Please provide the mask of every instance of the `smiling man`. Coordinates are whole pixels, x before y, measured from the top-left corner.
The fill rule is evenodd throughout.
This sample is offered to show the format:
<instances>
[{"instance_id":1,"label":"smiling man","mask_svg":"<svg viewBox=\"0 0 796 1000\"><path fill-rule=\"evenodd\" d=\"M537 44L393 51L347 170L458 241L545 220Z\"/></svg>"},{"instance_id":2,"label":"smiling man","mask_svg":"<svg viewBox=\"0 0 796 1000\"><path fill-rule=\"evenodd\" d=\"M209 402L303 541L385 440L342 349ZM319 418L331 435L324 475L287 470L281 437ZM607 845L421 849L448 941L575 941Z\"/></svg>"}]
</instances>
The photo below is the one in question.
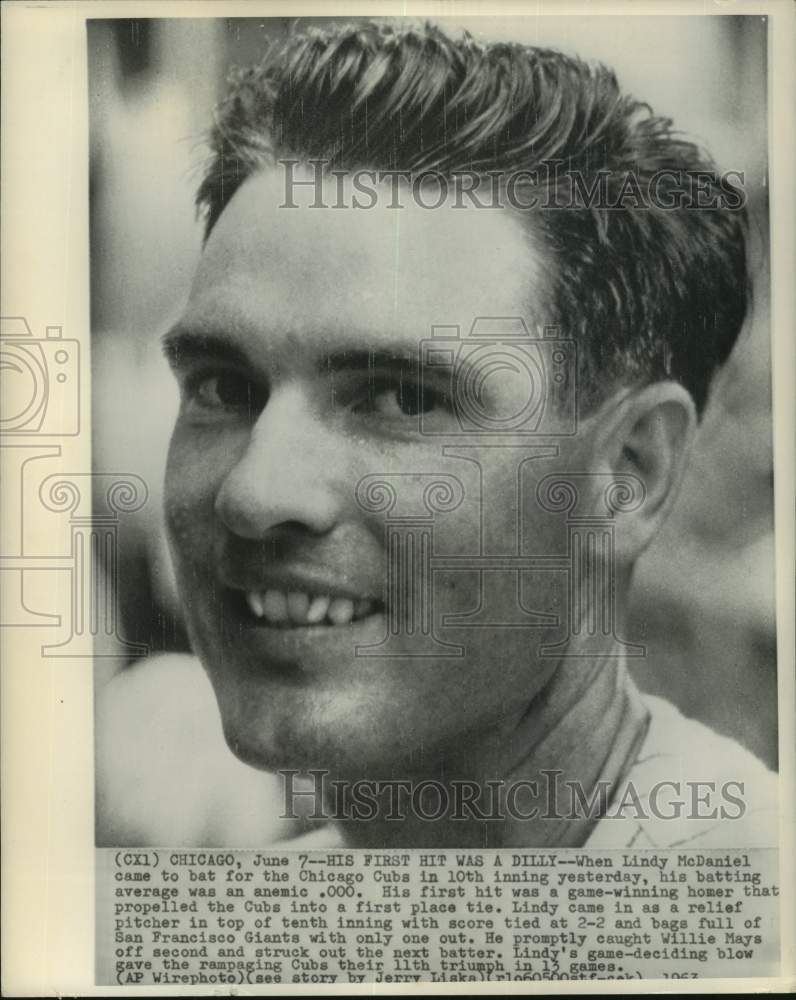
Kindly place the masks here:
<instances>
[{"instance_id":1,"label":"smiling man","mask_svg":"<svg viewBox=\"0 0 796 1000\"><path fill-rule=\"evenodd\" d=\"M635 564L673 505L711 378L729 354L745 319L747 288L742 193L646 107L621 94L612 73L546 50L450 38L437 28L358 25L299 35L236 78L212 132L212 157L198 199L206 219L206 244L184 314L164 342L182 394L165 483L168 534L192 645L213 685L228 746L246 763L283 775L286 794L273 808L312 812L306 844L437 846L665 846L693 836L706 845L760 840L775 778L746 752L653 698L641 698L626 674L625 659L645 651L621 641L622 612Z\"/></svg>"}]
</instances>

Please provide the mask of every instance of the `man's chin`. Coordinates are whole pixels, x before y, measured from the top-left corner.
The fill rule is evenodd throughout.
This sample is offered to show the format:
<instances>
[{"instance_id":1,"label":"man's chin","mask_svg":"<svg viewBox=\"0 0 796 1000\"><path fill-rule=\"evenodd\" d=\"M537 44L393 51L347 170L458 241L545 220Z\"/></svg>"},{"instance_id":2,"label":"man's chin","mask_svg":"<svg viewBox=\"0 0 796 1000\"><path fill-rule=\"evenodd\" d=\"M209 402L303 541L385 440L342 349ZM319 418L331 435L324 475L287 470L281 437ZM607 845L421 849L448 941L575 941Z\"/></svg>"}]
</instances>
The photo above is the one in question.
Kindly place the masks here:
<instances>
[{"instance_id":1,"label":"man's chin","mask_svg":"<svg viewBox=\"0 0 796 1000\"><path fill-rule=\"evenodd\" d=\"M328 757L324 763L319 754L302 752L292 745L276 744L269 739L264 740L259 736L241 732L238 728L224 726L224 733L227 744L234 756L247 765L257 769L275 774L282 771L303 771L322 768L328 765Z\"/></svg>"},{"instance_id":2,"label":"man's chin","mask_svg":"<svg viewBox=\"0 0 796 1000\"><path fill-rule=\"evenodd\" d=\"M383 739L374 739L373 727L354 717L339 718L336 724L320 722L312 713L303 714L299 711L275 718L273 713L263 712L258 717L255 711L247 718L235 713L225 713L222 709L222 724L227 745L238 759L250 766L270 773L289 772L303 774L318 770L330 779L352 780L390 776L398 770L402 775L409 767L410 750L404 743L399 732L382 731ZM401 759L407 762L403 768L400 763Z\"/></svg>"},{"instance_id":3,"label":"man's chin","mask_svg":"<svg viewBox=\"0 0 796 1000\"><path fill-rule=\"evenodd\" d=\"M339 732L328 731L309 716L302 716L299 708L275 715L272 704L257 705L257 699L250 699L245 705L236 704L231 711L230 706L220 703L222 727L228 747L239 760L252 767L273 773L284 771L334 770L347 773L368 756L363 746L352 748L347 741L341 741Z\"/></svg>"}]
</instances>

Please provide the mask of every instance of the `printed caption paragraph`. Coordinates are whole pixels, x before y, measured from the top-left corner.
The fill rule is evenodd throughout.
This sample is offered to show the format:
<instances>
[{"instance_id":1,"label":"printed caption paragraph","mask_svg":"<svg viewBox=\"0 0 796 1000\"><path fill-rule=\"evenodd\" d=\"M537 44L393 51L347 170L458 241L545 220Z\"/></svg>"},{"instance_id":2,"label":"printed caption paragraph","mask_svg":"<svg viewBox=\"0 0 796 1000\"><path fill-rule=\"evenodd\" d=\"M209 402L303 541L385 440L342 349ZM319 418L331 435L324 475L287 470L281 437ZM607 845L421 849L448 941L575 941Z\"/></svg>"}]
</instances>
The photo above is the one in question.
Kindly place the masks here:
<instances>
[{"instance_id":1,"label":"printed caption paragraph","mask_svg":"<svg viewBox=\"0 0 796 1000\"><path fill-rule=\"evenodd\" d=\"M773 850L562 851L416 852L369 853L340 851L297 852L105 849L97 851L97 985L228 985L663 978L751 977L776 974L779 962L777 852Z\"/></svg>"}]
</instances>

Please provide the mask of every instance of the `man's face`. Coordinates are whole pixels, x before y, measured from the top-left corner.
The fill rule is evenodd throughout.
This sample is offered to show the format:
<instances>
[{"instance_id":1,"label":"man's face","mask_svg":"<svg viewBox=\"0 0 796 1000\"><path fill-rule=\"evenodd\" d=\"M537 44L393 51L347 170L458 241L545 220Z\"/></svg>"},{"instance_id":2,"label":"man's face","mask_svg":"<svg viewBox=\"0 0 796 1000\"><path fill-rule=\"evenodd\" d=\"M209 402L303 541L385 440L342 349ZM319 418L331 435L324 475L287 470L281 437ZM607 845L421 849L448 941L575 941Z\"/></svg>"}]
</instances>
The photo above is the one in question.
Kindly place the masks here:
<instances>
[{"instance_id":1,"label":"man's face","mask_svg":"<svg viewBox=\"0 0 796 1000\"><path fill-rule=\"evenodd\" d=\"M536 658L541 628L491 628L488 613L477 627L443 624L442 615L476 613L488 589L492 603L558 612L555 573L482 576L466 562L481 551L504 555L549 551L547 523L531 502L536 481L557 467L552 458L515 448L467 448L474 443L459 432L444 372L426 371L420 386L417 356L433 325L460 326L464 338L477 316L524 317L535 333L527 305L542 281L531 243L515 218L503 212L423 208L405 197L403 210L388 209L389 197L368 211L278 207L284 200L284 177L275 170L250 177L226 207L206 246L183 318L173 336L172 360L183 396L171 444L166 487L167 522L181 596L192 640L214 684L228 742L242 758L264 767L321 766L376 774L405 765L423 770L485 736L510 731L553 670L552 660ZM418 590L417 570L391 590L384 510L357 498L357 486L366 476L384 476L398 496L390 516L427 515L422 493L435 474L457 477L462 501L435 519L433 553L462 557L462 570L448 566L432 577L433 625L442 641L462 648L463 656L417 655L417 635L407 635L406 590ZM521 410L526 381L505 370L480 384L479 406L497 416ZM356 647L375 646L384 639L390 614L399 633L385 656L355 655Z\"/></svg>"}]
</instances>

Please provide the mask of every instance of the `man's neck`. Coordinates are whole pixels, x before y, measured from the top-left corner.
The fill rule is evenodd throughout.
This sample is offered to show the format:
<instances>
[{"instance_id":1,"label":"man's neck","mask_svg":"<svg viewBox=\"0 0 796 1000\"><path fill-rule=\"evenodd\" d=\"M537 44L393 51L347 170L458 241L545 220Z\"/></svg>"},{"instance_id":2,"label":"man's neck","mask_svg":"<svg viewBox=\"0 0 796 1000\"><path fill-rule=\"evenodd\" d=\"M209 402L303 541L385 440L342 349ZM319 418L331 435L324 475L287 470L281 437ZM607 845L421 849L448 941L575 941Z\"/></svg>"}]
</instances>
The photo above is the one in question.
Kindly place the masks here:
<instances>
[{"instance_id":1,"label":"man's neck","mask_svg":"<svg viewBox=\"0 0 796 1000\"><path fill-rule=\"evenodd\" d=\"M634 760L648 721L621 658L613 650L598 662L576 658L563 658L547 686L520 717L505 721L484 732L463 736L453 752L440 756L437 771L402 775L413 790L426 789L416 799L405 789L398 818L383 807L387 799L380 797L382 808L377 818L340 822L345 843L352 848L561 847L582 845ZM394 771L388 780L397 781Z\"/></svg>"}]
</instances>

